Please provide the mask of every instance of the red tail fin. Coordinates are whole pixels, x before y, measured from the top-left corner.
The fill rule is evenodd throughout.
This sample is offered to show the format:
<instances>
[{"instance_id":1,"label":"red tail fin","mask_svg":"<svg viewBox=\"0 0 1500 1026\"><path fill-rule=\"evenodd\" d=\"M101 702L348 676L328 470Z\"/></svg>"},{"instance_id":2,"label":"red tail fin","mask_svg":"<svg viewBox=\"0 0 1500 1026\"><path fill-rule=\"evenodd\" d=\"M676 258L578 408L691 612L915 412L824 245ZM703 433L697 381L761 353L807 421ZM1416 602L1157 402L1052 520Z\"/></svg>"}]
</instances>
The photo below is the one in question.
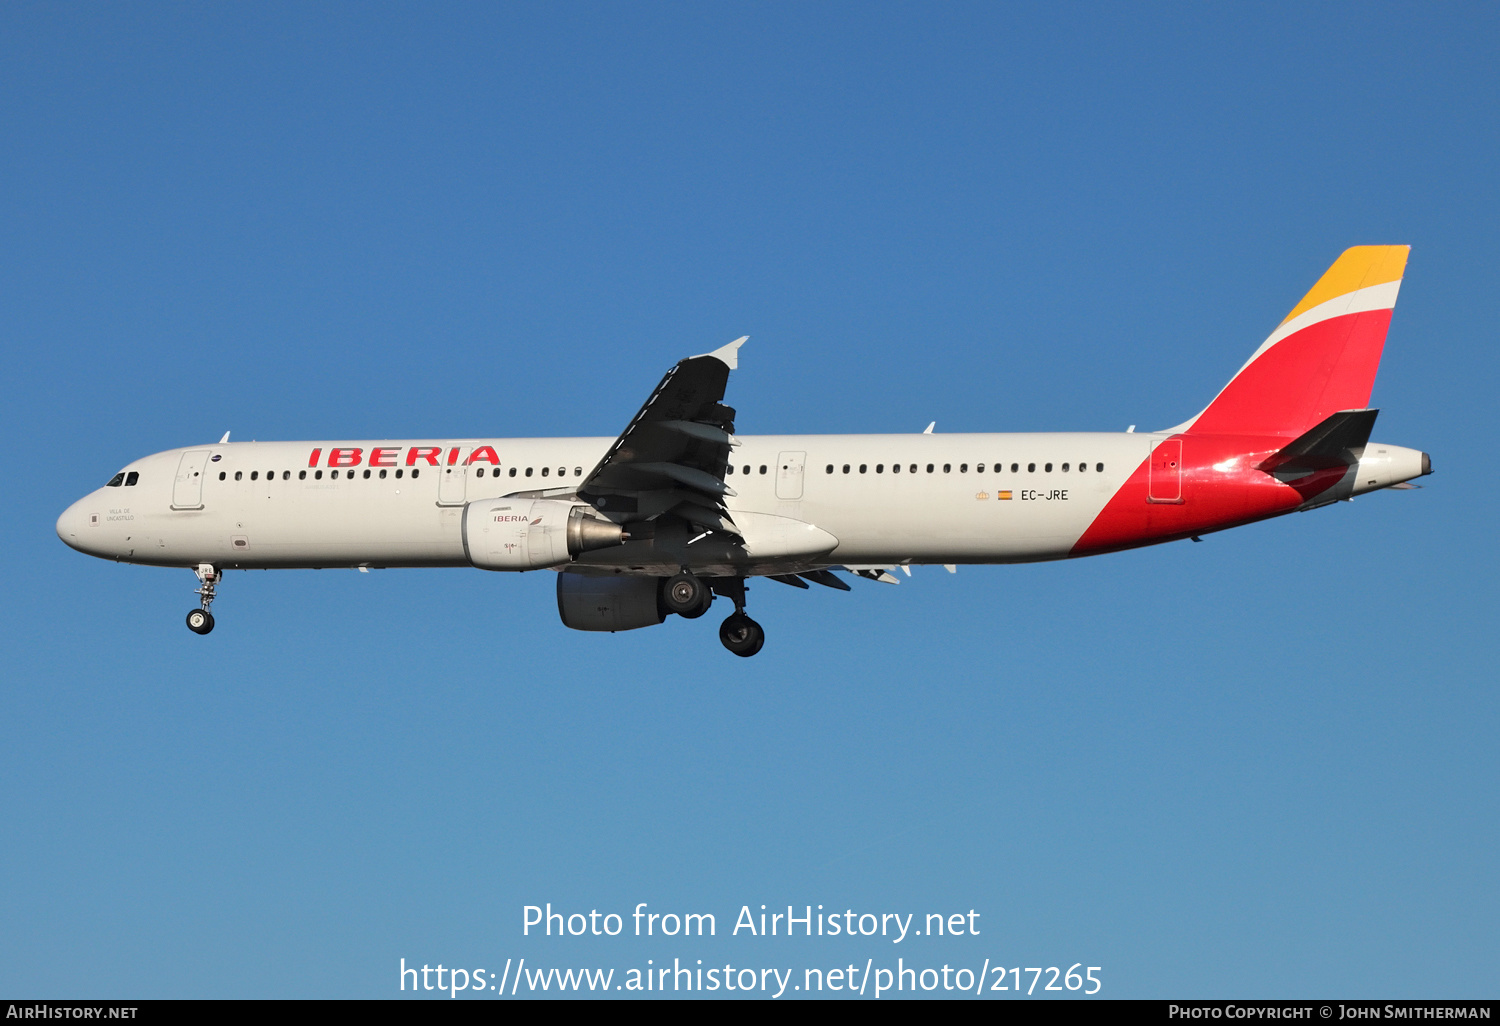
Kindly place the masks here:
<instances>
[{"instance_id":1,"label":"red tail fin","mask_svg":"<svg viewBox=\"0 0 1500 1026\"><path fill-rule=\"evenodd\" d=\"M1336 412L1367 407L1409 250L1408 246L1362 246L1346 250L1203 412L1175 430L1201 434L1212 433L1299 436Z\"/></svg>"}]
</instances>

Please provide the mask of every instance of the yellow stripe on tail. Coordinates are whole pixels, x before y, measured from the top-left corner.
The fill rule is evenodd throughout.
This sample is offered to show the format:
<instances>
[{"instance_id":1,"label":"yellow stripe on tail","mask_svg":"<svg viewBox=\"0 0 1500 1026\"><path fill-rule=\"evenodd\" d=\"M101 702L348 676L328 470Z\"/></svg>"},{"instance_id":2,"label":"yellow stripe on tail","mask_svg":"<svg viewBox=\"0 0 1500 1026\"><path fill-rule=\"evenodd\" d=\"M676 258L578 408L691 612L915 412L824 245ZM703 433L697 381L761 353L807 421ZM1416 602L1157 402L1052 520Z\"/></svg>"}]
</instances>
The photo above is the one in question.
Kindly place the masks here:
<instances>
[{"instance_id":1,"label":"yellow stripe on tail","mask_svg":"<svg viewBox=\"0 0 1500 1026\"><path fill-rule=\"evenodd\" d=\"M1405 245L1357 246L1345 251L1283 320L1283 324L1309 309L1327 301L1363 288L1399 280L1403 277L1410 247Z\"/></svg>"}]
</instances>

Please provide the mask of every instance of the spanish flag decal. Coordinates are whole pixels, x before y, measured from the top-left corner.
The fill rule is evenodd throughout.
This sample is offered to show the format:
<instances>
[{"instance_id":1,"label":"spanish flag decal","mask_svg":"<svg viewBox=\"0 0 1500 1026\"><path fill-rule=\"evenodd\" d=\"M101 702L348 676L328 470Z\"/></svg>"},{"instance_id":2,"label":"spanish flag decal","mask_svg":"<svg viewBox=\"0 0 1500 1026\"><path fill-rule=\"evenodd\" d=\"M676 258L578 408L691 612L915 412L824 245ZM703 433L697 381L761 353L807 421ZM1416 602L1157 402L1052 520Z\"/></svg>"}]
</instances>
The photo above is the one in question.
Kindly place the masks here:
<instances>
[{"instance_id":1,"label":"spanish flag decal","mask_svg":"<svg viewBox=\"0 0 1500 1026\"><path fill-rule=\"evenodd\" d=\"M998 500L1012 500L1012 492L1009 490L1000 490L997 495Z\"/></svg>"}]
</instances>

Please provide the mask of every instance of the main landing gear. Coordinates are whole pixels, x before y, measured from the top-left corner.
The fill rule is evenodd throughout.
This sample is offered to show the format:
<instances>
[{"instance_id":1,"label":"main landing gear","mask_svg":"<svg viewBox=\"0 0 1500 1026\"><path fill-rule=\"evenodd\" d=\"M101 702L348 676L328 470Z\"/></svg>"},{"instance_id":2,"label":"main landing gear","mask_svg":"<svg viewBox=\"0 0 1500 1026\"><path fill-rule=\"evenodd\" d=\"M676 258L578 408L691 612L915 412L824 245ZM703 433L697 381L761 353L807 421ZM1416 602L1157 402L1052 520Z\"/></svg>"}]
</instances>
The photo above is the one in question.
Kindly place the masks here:
<instances>
[{"instance_id":1,"label":"main landing gear","mask_svg":"<svg viewBox=\"0 0 1500 1026\"><path fill-rule=\"evenodd\" d=\"M751 657L762 649L765 639L764 629L744 613L746 586L744 578L730 577L701 578L684 568L680 573L663 581L661 588L661 603L666 610L689 619L695 619L707 612L716 594L732 600L736 609L722 624L719 631L720 640L729 651L741 657Z\"/></svg>"},{"instance_id":2,"label":"main landing gear","mask_svg":"<svg viewBox=\"0 0 1500 1026\"><path fill-rule=\"evenodd\" d=\"M742 612L736 612L728 617L720 626L719 634L722 644L732 653L742 657L750 657L759 652L764 645L765 637L763 628L755 621Z\"/></svg>"},{"instance_id":3,"label":"main landing gear","mask_svg":"<svg viewBox=\"0 0 1500 1026\"><path fill-rule=\"evenodd\" d=\"M205 635L212 631L215 621L210 611L210 607L215 597L215 590L222 578L222 572L215 569L212 564L203 563L194 568L201 587L194 592L201 597L200 609L192 610L186 617L186 622L189 629L198 634Z\"/></svg>"},{"instance_id":4,"label":"main landing gear","mask_svg":"<svg viewBox=\"0 0 1500 1026\"><path fill-rule=\"evenodd\" d=\"M665 581L662 593L664 606L670 611L688 619L695 619L707 612L713 599L713 591L704 581L689 571L685 570Z\"/></svg>"},{"instance_id":5,"label":"main landing gear","mask_svg":"<svg viewBox=\"0 0 1500 1026\"><path fill-rule=\"evenodd\" d=\"M713 590L734 602L735 612L725 619L718 630L721 643L733 654L743 657L753 656L761 650L765 641L765 632L759 624L745 614L746 584L744 577L714 579Z\"/></svg>"}]
</instances>

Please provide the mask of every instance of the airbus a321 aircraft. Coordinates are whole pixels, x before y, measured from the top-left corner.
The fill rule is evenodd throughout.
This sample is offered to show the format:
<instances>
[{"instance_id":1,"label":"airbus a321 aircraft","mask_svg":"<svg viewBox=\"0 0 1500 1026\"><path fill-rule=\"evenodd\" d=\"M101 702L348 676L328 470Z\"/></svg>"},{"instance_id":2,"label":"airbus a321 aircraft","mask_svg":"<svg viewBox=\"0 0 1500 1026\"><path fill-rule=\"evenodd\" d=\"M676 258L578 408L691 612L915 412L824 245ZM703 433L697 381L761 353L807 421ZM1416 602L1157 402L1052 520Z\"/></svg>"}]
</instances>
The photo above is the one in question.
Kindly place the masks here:
<instances>
[{"instance_id":1,"label":"airbus a321 aircraft","mask_svg":"<svg viewBox=\"0 0 1500 1026\"><path fill-rule=\"evenodd\" d=\"M189 629L205 635L215 626L210 607L225 569L305 568L472 567L495 571L556 570L558 610L566 627L590 631L622 631L660 624L668 614L700 618L717 596L733 602L719 638L735 655L752 656L764 645L764 629L745 614L746 579L759 576L804 589L812 583L849 590L833 569L888 583L913 564L1013 563L1077 557L1184 539L1396 486L1432 471L1427 453L1369 441L1377 411L1367 407L1408 253L1406 246L1368 246L1346 250L1203 411L1175 428L1146 433L921 434L738 437L724 391L743 339L672 367L618 438L367 440L204 444L162 452L133 462L61 515L56 532L76 550L115 561L194 569L201 603L186 616Z\"/></svg>"}]
</instances>

